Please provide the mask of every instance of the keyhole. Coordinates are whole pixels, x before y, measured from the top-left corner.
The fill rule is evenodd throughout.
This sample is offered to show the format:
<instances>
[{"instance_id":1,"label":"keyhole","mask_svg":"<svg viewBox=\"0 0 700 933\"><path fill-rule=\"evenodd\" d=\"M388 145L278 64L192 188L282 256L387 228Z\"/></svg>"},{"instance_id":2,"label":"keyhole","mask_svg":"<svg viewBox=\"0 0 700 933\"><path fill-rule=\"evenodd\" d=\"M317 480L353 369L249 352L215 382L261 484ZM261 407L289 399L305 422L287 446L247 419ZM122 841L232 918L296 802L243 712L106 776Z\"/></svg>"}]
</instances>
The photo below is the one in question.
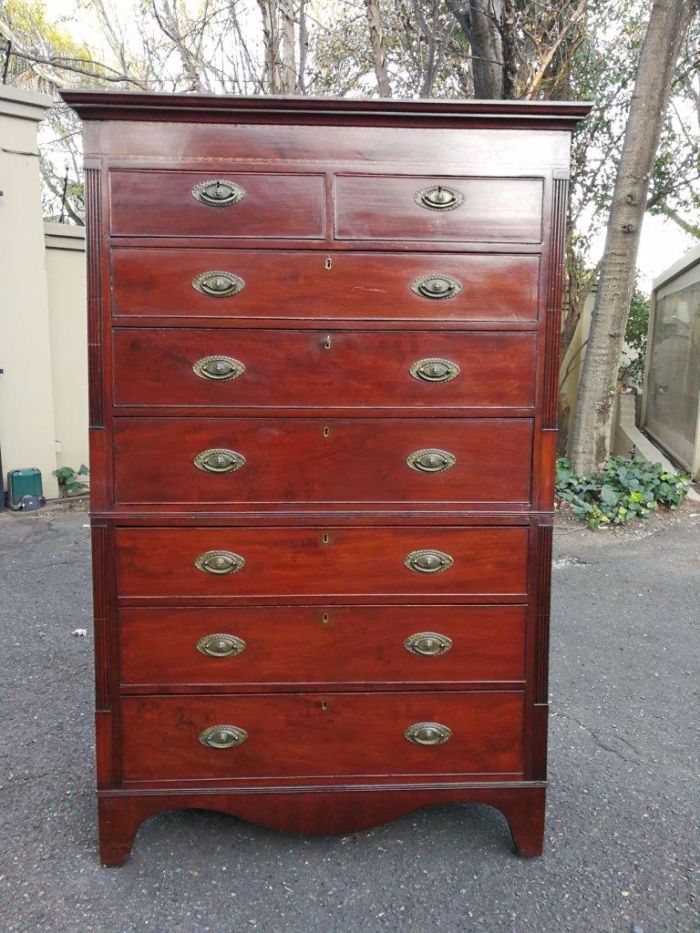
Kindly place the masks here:
<instances>
[{"instance_id":1,"label":"keyhole","mask_svg":"<svg viewBox=\"0 0 700 933\"><path fill-rule=\"evenodd\" d=\"M321 614L321 620L322 624L329 624L329 614L325 612Z\"/></svg>"},{"instance_id":2,"label":"keyhole","mask_svg":"<svg viewBox=\"0 0 700 933\"><path fill-rule=\"evenodd\" d=\"M328 426L324 426L323 431L323 435L326 439L330 436L330 427Z\"/></svg>"},{"instance_id":3,"label":"keyhole","mask_svg":"<svg viewBox=\"0 0 700 933\"><path fill-rule=\"evenodd\" d=\"M328 533L323 533L322 536L322 543L326 546L329 542L329 537Z\"/></svg>"},{"instance_id":4,"label":"keyhole","mask_svg":"<svg viewBox=\"0 0 700 933\"><path fill-rule=\"evenodd\" d=\"M328 701L324 700L322 701L321 702L321 709L324 711L328 710L329 706L329 705Z\"/></svg>"},{"instance_id":5,"label":"keyhole","mask_svg":"<svg viewBox=\"0 0 700 933\"><path fill-rule=\"evenodd\" d=\"M331 349L332 339L330 335L327 335L323 344L324 349L329 350Z\"/></svg>"},{"instance_id":6,"label":"keyhole","mask_svg":"<svg viewBox=\"0 0 700 933\"><path fill-rule=\"evenodd\" d=\"M332 259L329 257L330 258L326 258L324 265L326 270L331 270L332 268Z\"/></svg>"}]
</instances>

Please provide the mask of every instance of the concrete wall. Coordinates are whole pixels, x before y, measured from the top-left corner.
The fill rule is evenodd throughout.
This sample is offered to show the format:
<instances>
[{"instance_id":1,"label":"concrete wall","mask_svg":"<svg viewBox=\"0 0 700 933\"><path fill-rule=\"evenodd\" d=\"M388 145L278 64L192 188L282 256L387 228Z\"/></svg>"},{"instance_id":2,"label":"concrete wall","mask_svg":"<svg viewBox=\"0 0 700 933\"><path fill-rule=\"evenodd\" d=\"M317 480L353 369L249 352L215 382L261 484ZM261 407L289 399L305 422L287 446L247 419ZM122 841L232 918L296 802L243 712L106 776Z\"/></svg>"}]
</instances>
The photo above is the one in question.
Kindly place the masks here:
<instances>
[{"instance_id":1,"label":"concrete wall","mask_svg":"<svg viewBox=\"0 0 700 933\"><path fill-rule=\"evenodd\" d=\"M2 85L0 93L0 337L0 440L4 488L9 470L31 466L41 470L45 495L51 499L59 494L53 471L62 464L77 467L87 460L87 382L86 371L84 238L78 229L50 224L47 232L42 217L40 168L37 146L37 125L52 102L48 95Z\"/></svg>"}]
</instances>

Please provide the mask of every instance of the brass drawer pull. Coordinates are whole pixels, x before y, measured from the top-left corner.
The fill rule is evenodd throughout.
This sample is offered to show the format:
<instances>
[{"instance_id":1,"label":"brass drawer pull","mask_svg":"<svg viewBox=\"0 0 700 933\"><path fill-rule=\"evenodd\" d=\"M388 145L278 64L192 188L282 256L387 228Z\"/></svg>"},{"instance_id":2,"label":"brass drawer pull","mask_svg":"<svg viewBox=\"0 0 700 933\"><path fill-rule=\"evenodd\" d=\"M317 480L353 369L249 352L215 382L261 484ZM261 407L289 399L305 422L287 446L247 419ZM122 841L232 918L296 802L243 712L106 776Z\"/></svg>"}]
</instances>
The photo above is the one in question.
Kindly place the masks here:
<instances>
[{"instance_id":1,"label":"brass drawer pull","mask_svg":"<svg viewBox=\"0 0 700 933\"><path fill-rule=\"evenodd\" d=\"M404 648L411 653L422 656L431 657L443 655L450 651L453 645L452 640L447 636L433 632L419 632L408 637L404 642Z\"/></svg>"},{"instance_id":2,"label":"brass drawer pull","mask_svg":"<svg viewBox=\"0 0 700 933\"><path fill-rule=\"evenodd\" d=\"M459 281L450 276L442 274L430 274L419 278L414 281L411 286L412 291L416 294L427 299L438 300L451 299L461 292L462 286Z\"/></svg>"},{"instance_id":3,"label":"brass drawer pull","mask_svg":"<svg viewBox=\"0 0 700 933\"><path fill-rule=\"evenodd\" d=\"M416 203L423 207L433 210L442 211L452 210L460 206L465 199L461 193L450 187L439 184L434 184L419 191L415 196Z\"/></svg>"},{"instance_id":4,"label":"brass drawer pull","mask_svg":"<svg viewBox=\"0 0 700 933\"><path fill-rule=\"evenodd\" d=\"M411 552L404 559L405 566L412 571L424 573L436 573L441 572L451 567L453 563L453 558L449 555L436 549L422 549Z\"/></svg>"},{"instance_id":5,"label":"brass drawer pull","mask_svg":"<svg viewBox=\"0 0 700 933\"><path fill-rule=\"evenodd\" d=\"M406 462L409 467L416 471L426 473L436 473L443 472L452 468L456 462L456 457L450 452L440 449L429 448L415 451L407 457Z\"/></svg>"},{"instance_id":6,"label":"brass drawer pull","mask_svg":"<svg viewBox=\"0 0 700 933\"><path fill-rule=\"evenodd\" d=\"M225 297L235 295L241 292L245 286L244 280L235 274L221 270L210 270L195 276L192 283L194 288L202 294L212 297Z\"/></svg>"},{"instance_id":7,"label":"brass drawer pull","mask_svg":"<svg viewBox=\"0 0 700 933\"><path fill-rule=\"evenodd\" d=\"M246 368L244 364L238 360L234 358L226 356L209 356L199 359L193 366L193 370L197 376L214 381L227 381L235 379L244 373Z\"/></svg>"},{"instance_id":8,"label":"brass drawer pull","mask_svg":"<svg viewBox=\"0 0 700 933\"><path fill-rule=\"evenodd\" d=\"M238 726L223 724L221 725L213 725L203 730L198 736L200 743L210 748L219 750L233 748L241 745L248 737L248 733L243 729Z\"/></svg>"},{"instance_id":9,"label":"brass drawer pull","mask_svg":"<svg viewBox=\"0 0 700 933\"><path fill-rule=\"evenodd\" d=\"M410 373L412 377L418 380L431 383L444 383L453 380L460 372L460 367L452 361L446 359L434 358L426 358L413 363L410 368Z\"/></svg>"},{"instance_id":10,"label":"brass drawer pull","mask_svg":"<svg viewBox=\"0 0 700 933\"><path fill-rule=\"evenodd\" d=\"M198 640L196 647L199 652L213 658L225 658L239 655L245 650L247 646L245 641L237 636L225 633L217 633L215 634L210 634Z\"/></svg>"},{"instance_id":11,"label":"brass drawer pull","mask_svg":"<svg viewBox=\"0 0 700 933\"><path fill-rule=\"evenodd\" d=\"M201 471L213 473L228 473L237 471L245 465L246 461L245 457L241 454L235 451L228 449L207 449L197 454L193 460L194 465Z\"/></svg>"},{"instance_id":12,"label":"brass drawer pull","mask_svg":"<svg viewBox=\"0 0 700 933\"><path fill-rule=\"evenodd\" d=\"M195 560L195 566L201 571L217 575L224 575L238 572L245 566L246 562L242 556L230 551L222 550L213 550L201 553Z\"/></svg>"},{"instance_id":13,"label":"brass drawer pull","mask_svg":"<svg viewBox=\"0 0 700 933\"><path fill-rule=\"evenodd\" d=\"M435 722L417 722L407 727L404 733L405 738L410 742L417 745L426 746L440 745L448 741L452 736L452 730L448 727L442 724Z\"/></svg>"},{"instance_id":14,"label":"brass drawer pull","mask_svg":"<svg viewBox=\"0 0 700 933\"><path fill-rule=\"evenodd\" d=\"M226 207L241 202L245 196L245 191L238 184L222 179L212 179L195 185L191 193L196 200L206 205L216 207Z\"/></svg>"}]
</instances>

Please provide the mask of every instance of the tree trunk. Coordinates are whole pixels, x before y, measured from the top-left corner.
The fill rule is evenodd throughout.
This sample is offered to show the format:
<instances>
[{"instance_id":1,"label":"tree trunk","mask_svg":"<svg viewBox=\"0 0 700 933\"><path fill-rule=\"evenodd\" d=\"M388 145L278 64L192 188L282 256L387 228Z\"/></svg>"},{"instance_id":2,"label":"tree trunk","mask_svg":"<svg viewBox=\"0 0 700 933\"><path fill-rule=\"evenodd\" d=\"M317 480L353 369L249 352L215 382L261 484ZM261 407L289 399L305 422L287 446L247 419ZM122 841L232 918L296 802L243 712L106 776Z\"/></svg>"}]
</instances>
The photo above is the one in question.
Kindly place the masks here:
<instances>
[{"instance_id":1,"label":"tree trunk","mask_svg":"<svg viewBox=\"0 0 700 933\"><path fill-rule=\"evenodd\" d=\"M617 173L588 344L583 367L569 447L570 458L577 473L589 472L600 467L610 453L613 414L619 359L635 283L636 261L650 178L679 51L697 6L696 0L654 0L646 36L643 45Z\"/></svg>"},{"instance_id":2,"label":"tree trunk","mask_svg":"<svg viewBox=\"0 0 700 933\"><path fill-rule=\"evenodd\" d=\"M384 35L380 14L378 0L365 0L370 41L371 46L378 89L380 97L391 97L391 90L387 68L387 60Z\"/></svg>"},{"instance_id":3,"label":"tree trunk","mask_svg":"<svg viewBox=\"0 0 700 933\"><path fill-rule=\"evenodd\" d=\"M504 16L504 0L469 0L465 3L461 0L445 0L470 45L474 93L476 99L503 99L506 85L504 73L505 69L501 34ZM512 75L509 71L509 81L512 81Z\"/></svg>"}]
</instances>

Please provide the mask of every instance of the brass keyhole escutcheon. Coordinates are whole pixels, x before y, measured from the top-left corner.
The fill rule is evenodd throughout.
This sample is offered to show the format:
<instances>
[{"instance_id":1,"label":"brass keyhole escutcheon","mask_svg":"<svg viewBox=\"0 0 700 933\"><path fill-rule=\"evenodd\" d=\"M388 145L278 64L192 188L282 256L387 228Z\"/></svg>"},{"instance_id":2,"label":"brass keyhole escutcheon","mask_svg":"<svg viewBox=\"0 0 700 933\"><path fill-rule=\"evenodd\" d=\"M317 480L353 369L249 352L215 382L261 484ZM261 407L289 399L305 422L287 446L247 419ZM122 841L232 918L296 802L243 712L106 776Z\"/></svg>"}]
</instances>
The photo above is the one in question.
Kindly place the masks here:
<instances>
[{"instance_id":1,"label":"brass keyhole escutcheon","mask_svg":"<svg viewBox=\"0 0 700 933\"><path fill-rule=\"evenodd\" d=\"M323 437L327 439L330 435L330 428L327 424L323 429Z\"/></svg>"},{"instance_id":2,"label":"brass keyhole escutcheon","mask_svg":"<svg viewBox=\"0 0 700 933\"><path fill-rule=\"evenodd\" d=\"M325 612L324 611L321 615L321 624L326 625L330 624L330 617L329 613Z\"/></svg>"},{"instance_id":3,"label":"brass keyhole escutcheon","mask_svg":"<svg viewBox=\"0 0 700 933\"><path fill-rule=\"evenodd\" d=\"M330 335L327 335L323 343L323 348L326 350L330 350L332 345L332 339Z\"/></svg>"},{"instance_id":4,"label":"brass keyhole escutcheon","mask_svg":"<svg viewBox=\"0 0 700 933\"><path fill-rule=\"evenodd\" d=\"M332 269L332 260L329 256L325 261L324 266L325 269L329 271Z\"/></svg>"},{"instance_id":5,"label":"brass keyhole escutcheon","mask_svg":"<svg viewBox=\"0 0 700 933\"><path fill-rule=\"evenodd\" d=\"M328 533L323 533L321 537L321 541L324 546L329 544L330 538Z\"/></svg>"}]
</instances>

